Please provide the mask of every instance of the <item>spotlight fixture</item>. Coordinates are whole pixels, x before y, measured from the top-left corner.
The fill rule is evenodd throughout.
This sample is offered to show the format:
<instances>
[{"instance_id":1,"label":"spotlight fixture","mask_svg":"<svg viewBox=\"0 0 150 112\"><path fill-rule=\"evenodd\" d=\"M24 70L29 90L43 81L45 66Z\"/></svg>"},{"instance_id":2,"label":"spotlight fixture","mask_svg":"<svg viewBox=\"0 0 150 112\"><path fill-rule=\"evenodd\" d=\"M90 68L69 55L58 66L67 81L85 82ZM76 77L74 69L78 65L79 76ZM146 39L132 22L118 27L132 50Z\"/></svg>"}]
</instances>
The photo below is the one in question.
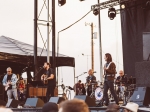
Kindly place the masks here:
<instances>
[{"instance_id":1,"label":"spotlight fixture","mask_svg":"<svg viewBox=\"0 0 150 112\"><path fill-rule=\"evenodd\" d=\"M111 19L109 20L113 20L116 16L116 12L115 8L111 7L113 8L109 8L108 13L108 17Z\"/></svg>"},{"instance_id":2,"label":"spotlight fixture","mask_svg":"<svg viewBox=\"0 0 150 112\"><path fill-rule=\"evenodd\" d=\"M99 10L98 9L94 9L93 12L93 13L95 16L99 14Z\"/></svg>"},{"instance_id":3,"label":"spotlight fixture","mask_svg":"<svg viewBox=\"0 0 150 112\"><path fill-rule=\"evenodd\" d=\"M66 2L66 0L58 0L58 4L59 6L63 6Z\"/></svg>"},{"instance_id":4,"label":"spotlight fixture","mask_svg":"<svg viewBox=\"0 0 150 112\"><path fill-rule=\"evenodd\" d=\"M120 5L121 9L125 9L125 4L124 3Z\"/></svg>"}]
</instances>

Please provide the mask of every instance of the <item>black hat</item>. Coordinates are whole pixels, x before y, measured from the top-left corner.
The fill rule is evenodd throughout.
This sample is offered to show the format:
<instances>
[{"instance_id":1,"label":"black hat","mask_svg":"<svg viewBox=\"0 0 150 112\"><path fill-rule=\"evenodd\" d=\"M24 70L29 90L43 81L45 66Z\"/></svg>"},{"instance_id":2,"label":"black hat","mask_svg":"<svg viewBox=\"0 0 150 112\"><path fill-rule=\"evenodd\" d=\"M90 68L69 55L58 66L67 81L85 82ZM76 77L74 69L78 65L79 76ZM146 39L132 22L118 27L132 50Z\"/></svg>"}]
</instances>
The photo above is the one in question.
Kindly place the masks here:
<instances>
[{"instance_id":1,"label":"black hat","mask_svg":"<svg viewBox=\"0 0 150 112\"><path fill-rule=\"evenodd\" d=\"M55 103L49 102L45 104L42 109L42 112L58 112L58 105Z\"/></svg>"}]
</instances>

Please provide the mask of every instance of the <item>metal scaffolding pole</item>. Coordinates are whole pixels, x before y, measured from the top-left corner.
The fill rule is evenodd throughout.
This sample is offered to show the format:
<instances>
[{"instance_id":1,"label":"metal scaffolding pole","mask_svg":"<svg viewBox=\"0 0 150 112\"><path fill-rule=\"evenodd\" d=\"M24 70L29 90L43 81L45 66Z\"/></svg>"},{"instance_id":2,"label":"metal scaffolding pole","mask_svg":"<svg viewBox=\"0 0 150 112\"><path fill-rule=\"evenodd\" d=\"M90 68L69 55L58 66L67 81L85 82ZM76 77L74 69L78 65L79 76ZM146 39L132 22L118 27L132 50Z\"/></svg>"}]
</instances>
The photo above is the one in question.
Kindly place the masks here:
<instances>
[{"instance_id":1,"label":"metal scaffolding pole","mask_svg":"<svg viewBox=\"0 0 150 112\"><path fill-rule=\"evenodd\" d=\"M53 59L52 64L53 62L54 75L56 72L56 63L55 50L55 0L52 0L52 61Z\"/></svg>"},{"instance_id":2,"label":"metal scaffolding pole","mask_svg":"<svg viewBox=\"0 0 150 112\"><path fill-rule=\"evenodd\" d=\"M38 64L37 61L37 22L38 8L38 1L36 0L34 0L34 80L37 80L38 76L37 78L37 68Z\"/></svg>"},{"instance_id":3,"label":"metal scaffolding pole","mask_svg":"<svg viewBox=\"0 0 150 112\"><path fill-rule=\"evenodd\" d=\"M101 20L100 15L100 11L99 9L98 20L98 25L99 29L98 27L99 31L98 29L99 33L99 51L100 65L100 80L102 83L103 75L103 71L102 58L102 49L101 36ZM100 2L100 0L98 0L98 5Z\"/></svg>"},{"instance_id":4,"label":"metal scaffolding pole","mask_svg":"<svg viewBox=\"0 0 150 112\"><path fill-rule=\"evenodd\" d=\"M91 64L93 65L91 65L93 72L94 70L94 45L93 32L93 23L91 23L90 27L91 25Z\"/></svg>"},{"instance_id":5,"label":"metal scaffolding pole","mask_svg":"<svg viewBox=\"0 0 150 112\"><path fill-rule=\"evenodd\" d=\"M49 52L50 50L49 45L50 41L49 36L49 0L47 0L47 62L50 63L50 56Z\"/></svg>"}]
</instances>

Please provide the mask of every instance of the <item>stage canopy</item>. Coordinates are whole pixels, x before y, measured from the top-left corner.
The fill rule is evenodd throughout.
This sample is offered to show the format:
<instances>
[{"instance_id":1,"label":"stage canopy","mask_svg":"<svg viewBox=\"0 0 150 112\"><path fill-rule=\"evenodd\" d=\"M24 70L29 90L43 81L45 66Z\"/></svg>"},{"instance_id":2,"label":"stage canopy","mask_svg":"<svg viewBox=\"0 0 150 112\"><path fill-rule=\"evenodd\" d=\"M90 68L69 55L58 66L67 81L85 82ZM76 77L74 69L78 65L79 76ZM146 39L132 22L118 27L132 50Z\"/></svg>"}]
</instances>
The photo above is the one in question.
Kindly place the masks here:
<instances>
[{"instance_id":1,"label":"stage canopy","mask_svg":"<svg viewBox=\"0 0 150 112\"><path fill-rule=\"evenodd\" d=\"M0 39L0 74L6 73L6 69L7 67L11 67L12 68L14 73L21 73L24 68L30 66L32 72L34 69L34 46L30 45L26 43L21 42L5 36L1 36ZM58 54L58 58L57 56L56 58L56 67L65 66L75 67L75 59L72 57L67 56L62 54ZM47 50L41 48L37 48L38 62L38 67L42 67L44 62L46 62L47 58ZM50 55L50 61L51 65L53 65L52 60L52 53L53 52L49 51ZM56 57L57 55L57 53L56 52Z\"/></svg>"}]
</instances>

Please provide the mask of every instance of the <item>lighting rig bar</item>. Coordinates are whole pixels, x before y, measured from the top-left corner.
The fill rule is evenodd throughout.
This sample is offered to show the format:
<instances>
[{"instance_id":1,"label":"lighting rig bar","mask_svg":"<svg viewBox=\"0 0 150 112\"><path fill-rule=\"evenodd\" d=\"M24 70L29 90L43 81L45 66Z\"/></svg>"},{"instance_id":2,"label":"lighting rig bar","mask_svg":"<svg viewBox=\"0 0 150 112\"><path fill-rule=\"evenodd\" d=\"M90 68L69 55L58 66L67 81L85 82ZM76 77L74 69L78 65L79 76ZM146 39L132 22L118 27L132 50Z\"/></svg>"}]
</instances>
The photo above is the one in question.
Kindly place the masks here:
<instances>
[{"instance_id":1,"label":"lighting rig bar","mask_svg":"<svg viewBox=\"0 0 150 112\"><path fill-rule=\"evenodd\" d=\"M93 5L91 7L92 10L97 9L102 10L103 9L110 8L114 6L120 5L122 3L135 1L137 0L108 0L110 1L103 2L99 4Z\"/></svg>"}]
</instances>

